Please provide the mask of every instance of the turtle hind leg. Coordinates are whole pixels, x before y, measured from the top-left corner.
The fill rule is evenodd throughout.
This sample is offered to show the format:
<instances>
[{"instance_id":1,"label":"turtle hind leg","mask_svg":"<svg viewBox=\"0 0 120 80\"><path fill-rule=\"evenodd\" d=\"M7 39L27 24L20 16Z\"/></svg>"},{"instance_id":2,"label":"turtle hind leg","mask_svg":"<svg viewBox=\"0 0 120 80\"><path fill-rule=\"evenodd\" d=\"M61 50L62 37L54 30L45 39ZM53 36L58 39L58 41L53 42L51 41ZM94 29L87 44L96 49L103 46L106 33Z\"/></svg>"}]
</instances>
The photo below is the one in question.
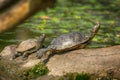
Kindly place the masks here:
<instances>
[{"instance_id":1,"label":"turtle hind leg","mask_svg":"<svg viewBox=\"0 0 120 80\"><path fill-rule=\"evenodd\" d=\"M28 56L37 51L35 50L31 50L33 51L28 51L24 52L23 56L22 54L23 60L29 59L28 58Z\"/></svg>"},{"instance_id":2,"label":"turtle hind leg","mask_svg":"<svg viewBox=\"0 0 120 80\"><path fill-rule=\"evenodd\" d=\"M23 55L24 54L19 52L15 54L14 54L12 58L12 59L16 59L18 57Z\"/></svg>"},{"instance_id":3,"label":"turtle hind leg","mask_svg":"<svg viewBox=\"0 0 120 80\"><path fill-rule=\"evenodd\" d=\"M32 53L25 52L22 56L22 60L27 60L29 55Z\"/></svg>"}]
</instances>

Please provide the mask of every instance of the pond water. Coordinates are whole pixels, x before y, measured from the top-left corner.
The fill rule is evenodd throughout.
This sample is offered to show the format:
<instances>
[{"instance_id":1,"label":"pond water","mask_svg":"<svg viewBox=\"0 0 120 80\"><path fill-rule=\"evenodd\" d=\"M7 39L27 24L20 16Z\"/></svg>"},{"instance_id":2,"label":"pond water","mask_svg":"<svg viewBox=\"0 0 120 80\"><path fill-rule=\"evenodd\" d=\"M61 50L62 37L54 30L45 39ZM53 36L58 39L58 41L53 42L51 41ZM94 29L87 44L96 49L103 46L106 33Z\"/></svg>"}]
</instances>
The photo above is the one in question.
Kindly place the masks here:
<instances>
[{"instance_id":1,"label":"pond water","mask_svg":"<svg viewBox=\"0 0 120 80\"><path fill-rule=\"evenodd\" d=\"M87 47L92 48L103 47L115 45L120 44L120 17L116 14L114 12L110 12L106 10L102 11L100 10L94 11L96 10L83 9L85 8L80 6L82 5L75 5L71 7L65 6L63 7L59 6L53 9L48 9L45 11L38 12L37 14L30 18L25 21L25 22L18 26L16 28L3 33L4 34L0 34L0 51L6 46L12 44L17 44L22 41L31 38L36 38L34 37L39 36L43 33L47 34L45 35L47 36L44 44L47 46L52 39L62 34L71 32L75 31L79 31L84 33L87 35L88 35L91 28L94 24L91 21L91 20L96 21L100 21L101 25L101 27L99 31L95 37L92 41L92 43Z\"/></svg>"},{"instance_id":2,"label":"pond water","mask_svg":"<svg viewBox=\"0 0 120 80\"><path fill-rule=\"evenodd\" d=\"M12 30L8 30L10 31L4 32L4 33L0 35L0 50L2 50L5 46L13 44L15 44L21 41L29 38L37 34L32 33L34 34L31 33L33 32L31 32L25 28L19 27L16 28Z\"/></svg>"}]
</instances>

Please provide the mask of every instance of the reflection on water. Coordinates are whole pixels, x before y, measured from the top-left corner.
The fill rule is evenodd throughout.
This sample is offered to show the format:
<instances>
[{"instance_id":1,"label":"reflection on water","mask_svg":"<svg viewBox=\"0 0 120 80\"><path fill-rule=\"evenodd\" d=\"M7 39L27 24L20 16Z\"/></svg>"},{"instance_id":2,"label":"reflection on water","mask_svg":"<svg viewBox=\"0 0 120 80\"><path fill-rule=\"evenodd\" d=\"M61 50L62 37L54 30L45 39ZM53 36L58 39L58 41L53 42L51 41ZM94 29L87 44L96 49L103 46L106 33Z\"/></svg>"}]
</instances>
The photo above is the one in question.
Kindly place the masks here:
<instances>
[{"instance_id":1,"label":"reflection on water","mask_svg":"<svg viewBox=\"0 0 120 80\"><path fill-rule=\"evenodd\" d=\"M85 19L89 18L87 19L92 19L95 21L100 21L101 25L101 27L98 33L92 41L92 43L88 46L94 48L99 47L103 47L110 46L118 44L120 44L120 23L120 19L116 14L108 12L109 11L103 11L105 12L99 11L93 11L87 10L87 12L80 9L80 6L76 6L72 7L69 7L68 11L64 12L64 7L62 7L58 8L58 11L52 10L48 10L49 13L45 13L48 14L46 15L51 17L51 20L42 20L39 18L40 14L37 18L35 17L33 17L27 20L22 24L18 26L17 27L17 28L10 30L2 34L0 34L0 50L1 50L6 46L12 44L18 43L29 38L36 38L34 37L39 36L43 33L47 34L46 35L45 45L49 44L50 41L55 37L64 33L67 33L75 31L80 31L88 35L91 28L93 25L93 24ZM43 16L43 13L39 13L42 14ZM69 13L72 12L71 14ZM72 11L73 10L75 11ZM87 13L88 12L90 13Z\"/></svg>"},{"instance_id":2,"label":"reflection on water","mask_svg":"<svg viewBox=\"0 0 120 80\"><path fill-rule=\"evenodd\" d=\"M0 50L1 50L6 46L11 44L15 44L21 42L19 41L25 40L29 38L35 38L33 37L37 36L41 34L38 34L28 30L28 29L21 27L18 26L17 28L10 30L2 34L0 34Z\"/></svg>"}]
</instances>

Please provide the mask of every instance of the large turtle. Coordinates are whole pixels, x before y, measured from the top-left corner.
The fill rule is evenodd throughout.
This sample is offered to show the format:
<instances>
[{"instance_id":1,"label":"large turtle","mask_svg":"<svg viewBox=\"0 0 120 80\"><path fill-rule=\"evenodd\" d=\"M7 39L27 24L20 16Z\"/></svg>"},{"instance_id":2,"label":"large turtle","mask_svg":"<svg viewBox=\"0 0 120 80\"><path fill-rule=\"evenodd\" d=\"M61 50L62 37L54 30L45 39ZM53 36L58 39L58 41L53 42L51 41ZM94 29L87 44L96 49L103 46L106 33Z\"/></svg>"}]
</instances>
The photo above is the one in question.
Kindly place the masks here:
<instances>
[{"instance_id":1,"label":"large turtle","mask_svg":"<svg viewBox=\"0 0 120 80\"><path fill-rule=\"evenodd\" d=\"M96 25L91 29L90 34L89 36L85 36L85 35L79 32L74 32L66 34L64 34L52 40L52 41L48 47L47 48L43 48L39 50L36 52L36 56L37 58L41 58L41 56L43 60L48 58L49 55L53 53L59 53L68 51L76 49L83 48L88 44L98 31L100 27L99 22L96 22Z\"/></svg>"},{"instance_id":2,"label":"large turtle","mask_svg":"<svg viewBox=\"0 0 120 80\"><path fill-rule=\"evenodd\" d=\"M43 42L45 39L45 34L40 35L42 36L35 38L37 39L29 39L21 42L16 49L17 53L13 55L13 59L16 59L14 58L18 57L22 55L23 57L23 59L25 59L32 53L43 47Z\"/></svg>"}]
</instances>

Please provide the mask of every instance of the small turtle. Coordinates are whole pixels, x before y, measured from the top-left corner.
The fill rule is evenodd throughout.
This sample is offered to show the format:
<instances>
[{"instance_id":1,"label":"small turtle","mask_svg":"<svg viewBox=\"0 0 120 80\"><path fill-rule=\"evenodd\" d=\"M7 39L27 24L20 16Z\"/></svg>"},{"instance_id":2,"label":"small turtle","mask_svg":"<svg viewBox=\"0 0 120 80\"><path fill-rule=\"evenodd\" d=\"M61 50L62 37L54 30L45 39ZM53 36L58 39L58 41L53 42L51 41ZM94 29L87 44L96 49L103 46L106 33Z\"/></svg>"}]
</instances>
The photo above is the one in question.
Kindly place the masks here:
<instances>
[{"instance_id":1,"label":"small turtle","mask_svg":"<svg viewBox=\"0 0 120 80\"><path fill-rule=\"evenodd\" d=\"M82 48L84 48L92 39L98 31L100 27L99 22L97 22L95 26L91 29L90 34L89 36L85 36L85 35L79 32L71 32L73 33L64 34L52 40L52 41L48 47L47 48L43 48L39 50L36 52L36 56L37 58L41 58L41 56L43 60L48 58L49 55L53 53L59 53L68 51L77 49Z\"/></svg>"},{"instance_id":2,"label":"small turtle","mask_svg":"<svg viewBox=\"0 0 120 80\"><path fill-rule=\"evenodd\" d=\"M14 58L18 57L22 55L24 60L25 58L29 57L28 56L39 49L43 47L43 42L45 39L45 34L40 35L42 36L35 38L37 39L29 39L21 42L16 49L17 53L13 55L13 59L16 59Z\"/></svg>"}]
</instances>

